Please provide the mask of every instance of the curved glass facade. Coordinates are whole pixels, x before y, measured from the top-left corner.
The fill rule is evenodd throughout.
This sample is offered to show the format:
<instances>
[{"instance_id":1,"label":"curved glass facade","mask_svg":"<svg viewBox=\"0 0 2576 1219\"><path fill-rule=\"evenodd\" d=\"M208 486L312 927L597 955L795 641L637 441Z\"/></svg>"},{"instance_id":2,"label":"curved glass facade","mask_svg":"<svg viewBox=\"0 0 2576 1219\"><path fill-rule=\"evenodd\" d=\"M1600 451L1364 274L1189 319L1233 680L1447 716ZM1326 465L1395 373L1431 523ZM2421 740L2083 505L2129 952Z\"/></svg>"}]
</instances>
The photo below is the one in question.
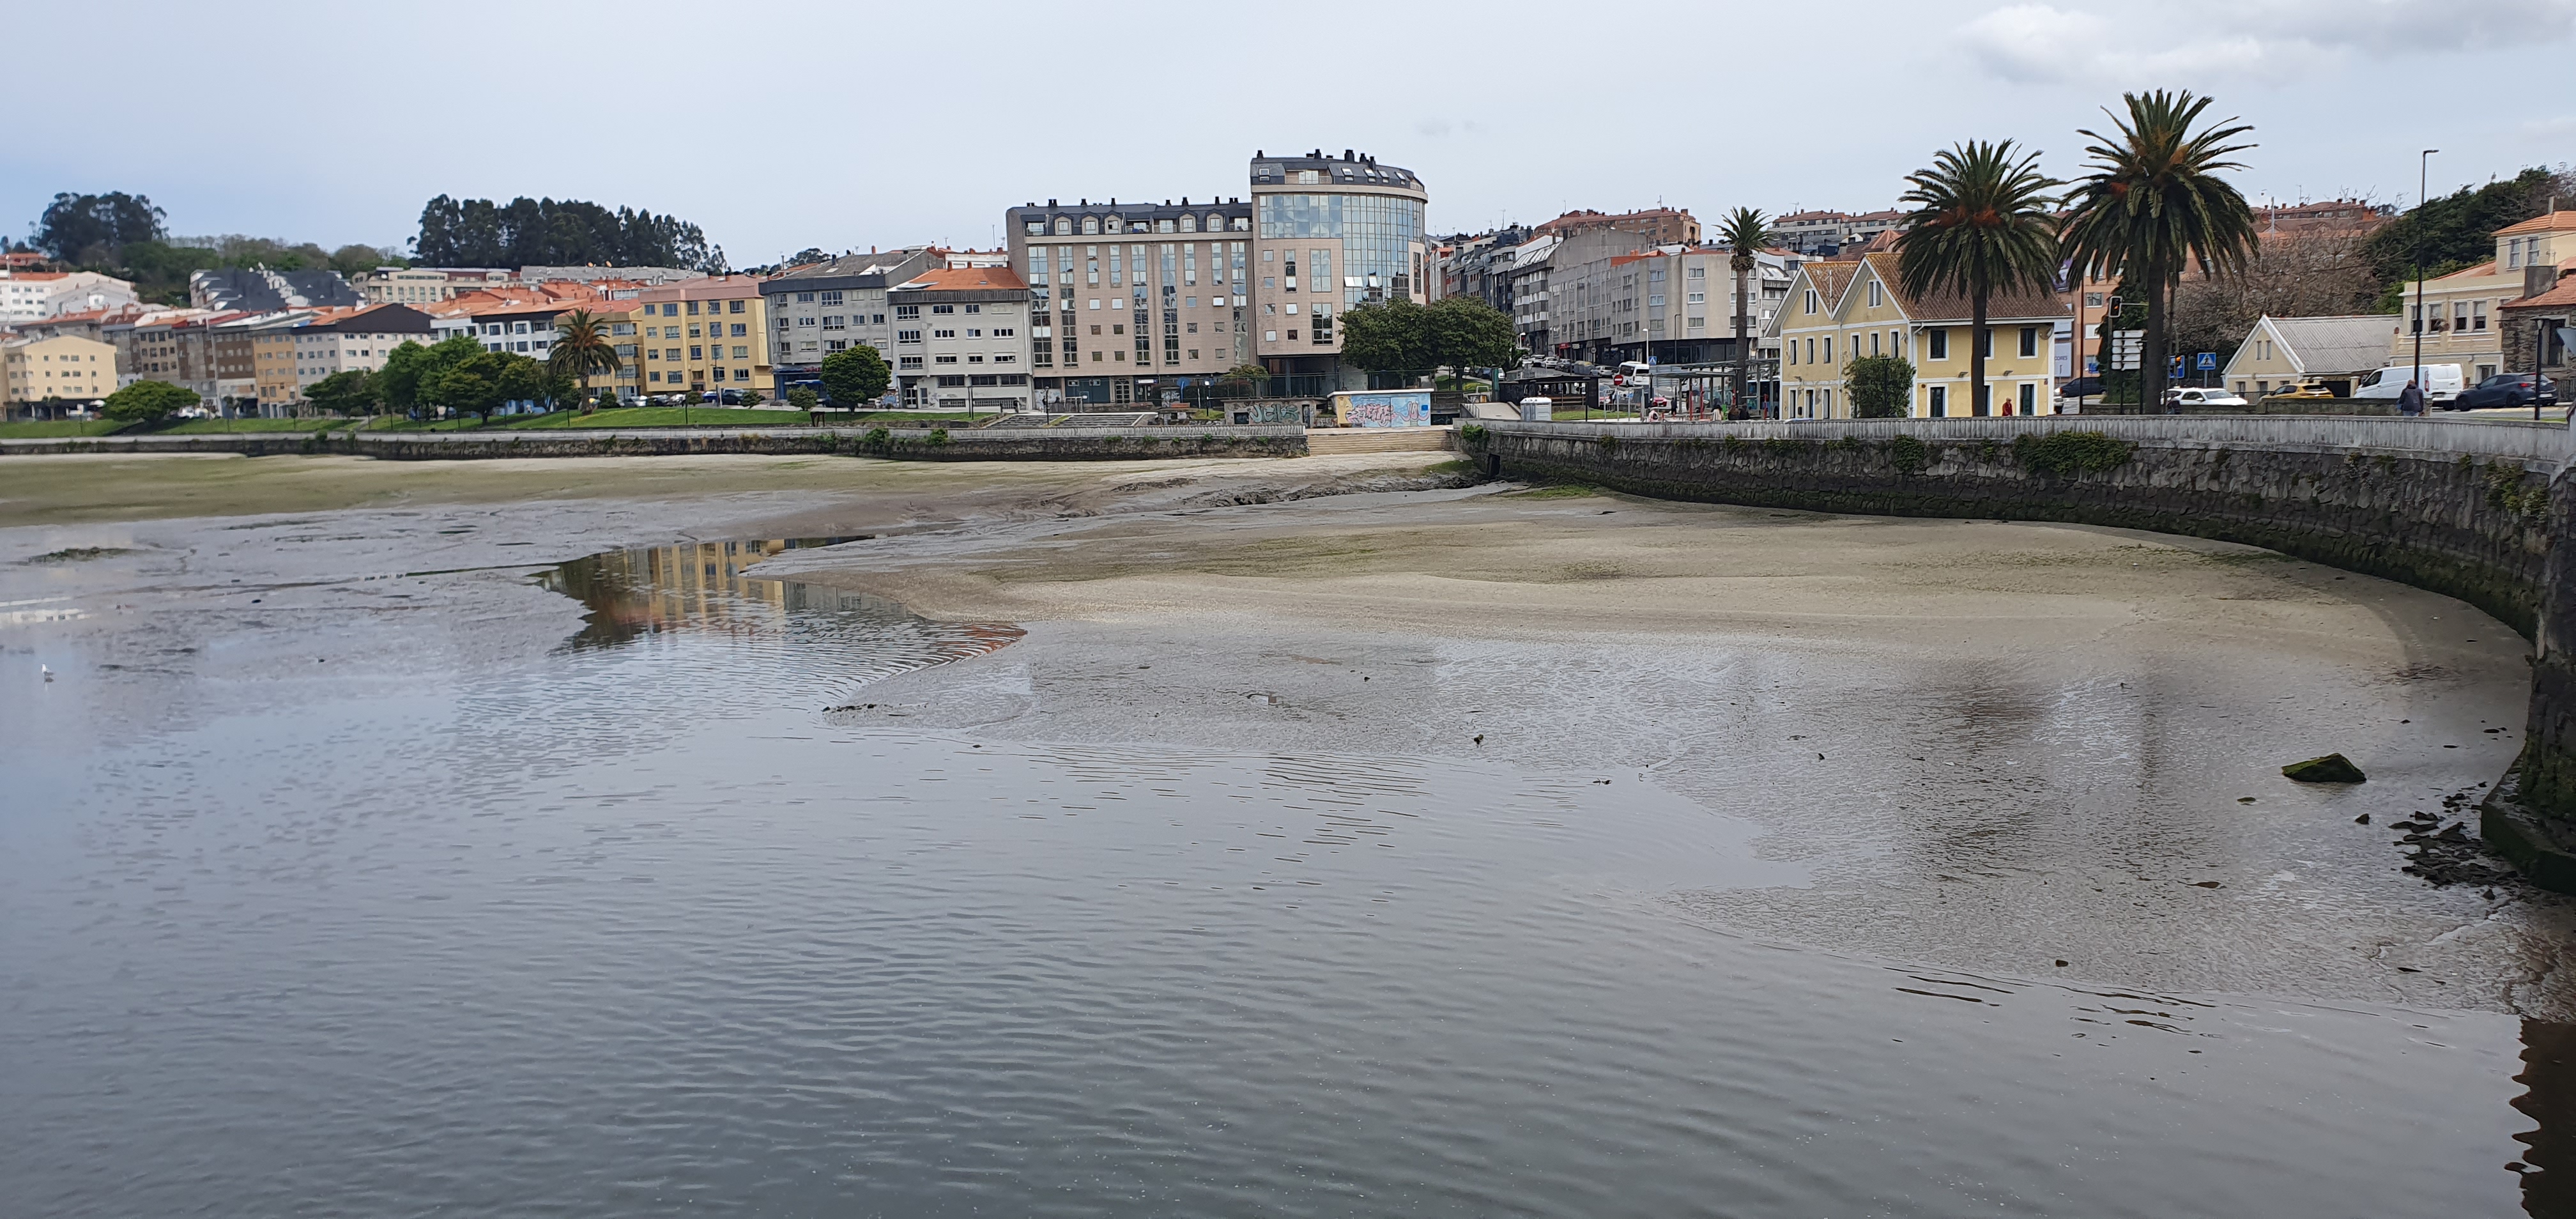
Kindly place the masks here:
<instances>
[{"instance_id":1,"label":"curved glass facade","mask_svg":"<svg viewBox=\"0 0 2576 1219\"><path fill-rule=\"evenodd\" d=\"M1345 302L1354 305L1412 289L1410 246L1422 240L1425 210L1422 201L1398 197L1354 194L1269 194L1258 198L1259 237L1265 240L1340 239L1340 267Z\"/></svg>"}]
</instances>

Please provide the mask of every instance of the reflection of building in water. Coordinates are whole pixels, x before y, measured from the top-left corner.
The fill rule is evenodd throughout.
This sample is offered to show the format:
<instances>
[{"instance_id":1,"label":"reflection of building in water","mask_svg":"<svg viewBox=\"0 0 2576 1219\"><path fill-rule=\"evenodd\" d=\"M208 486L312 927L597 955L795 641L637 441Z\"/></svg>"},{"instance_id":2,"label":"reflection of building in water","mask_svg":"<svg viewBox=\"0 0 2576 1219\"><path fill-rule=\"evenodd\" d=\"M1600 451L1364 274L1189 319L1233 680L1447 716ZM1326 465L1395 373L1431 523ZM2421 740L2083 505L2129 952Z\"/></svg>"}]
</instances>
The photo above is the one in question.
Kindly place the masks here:
<instances>
[{"instance_id":1,"label":"reflection of building in water","mask_svg":"<svg viewBox=\"0 0 2576 1219\"><path fill-rule=\"evenodd\" d=\"M590 623L576 642L612 642L651 632L678 629L726 632L780 629L789 609L877 609L900 614L894 603L831 590L804 591L810 587L743 575L744 569L785 550L834 544L858 538L819 538L687 544L611 552L564 564L543 579L546 586L582 601L590 609Z\"/></svg>"},{"instance_id":2,"label":"reflection of building in water","mask_svg":"<svg viewBox=\"0 0 2576 1219\"><path fill-rule=\"evenodd\" d=\"M864 536L687 544L609 552L564 564L540 578L546 587L581 601L589 610L587 626L572 640L576 647L614 644L652 633L680 630L729 634L778 634L790 631L790 615L816 612L918 624L922 621L896 601L831 586L762 578L744 573L756 563L787 550L841 544ZM949 659L992 651L1022 636L1019 627L1000 623L943 624L935 630Z\"/></svg>"},{"instance_id":3,"label":"reflection of building in water","mask_svg":"<svg viewBox=\"0 0 2576 1219\"><path fill-rule=\"evenodd\" d=\"M2529 1147L2523 1158L2527 1168L2522 1178L2525 1211L2534 1218L2576 1215L2576 1025L2524 1019L2522 1029L2524 1071L2515 1079L2526 1087L2526 1093L2511 1103L2538 1124L2535 1130L2514 1136Z\"/></svg>"}]
</instances>

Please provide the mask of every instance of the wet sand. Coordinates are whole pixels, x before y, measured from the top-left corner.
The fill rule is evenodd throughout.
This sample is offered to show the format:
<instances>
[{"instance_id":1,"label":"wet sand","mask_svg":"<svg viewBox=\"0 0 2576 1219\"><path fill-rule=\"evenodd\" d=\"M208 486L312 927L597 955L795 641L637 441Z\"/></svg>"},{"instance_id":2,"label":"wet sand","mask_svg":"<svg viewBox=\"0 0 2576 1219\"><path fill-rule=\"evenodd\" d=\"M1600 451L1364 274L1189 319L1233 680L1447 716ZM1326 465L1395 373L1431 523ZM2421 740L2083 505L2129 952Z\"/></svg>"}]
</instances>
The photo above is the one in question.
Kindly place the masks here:
<instances>
[{"instance_id":1,"label":"wet sand","mask_svg":"<svg viewBox=\"0 0 2576 1219\"><path fill-rule=\"evenodd\" d=\"M1762 826L1761 856L1804 871L1805 885L1666 894L1672 917L1758 937L2012 977L2566 1016L2573 1007L2557 964L2566 906L2516 886L2441 889L2406 874L2387 823L2493 780L2519 747L2527 644L2463 603L2241 547L2082 527L1845 517L1428 486L1426 454L1299 461L935 466L828 459L741 458L381 463L351 459L69 458L13 462L0 512L0 566L19 614L47 614L49 589L85 589L88 618L57 627L133 664L191 646L216 673L255 673L287 654L331 653L338 677L396 681L422 664L507 665L555 645L579 625L577 609L525 578L532 568L615 547L693 539L878 534L873 540L773 559L762 572L887 597L933 619L1017 622L1028 635L995 654L878 683L839 722L884 718L991 739L1482 759L1655 787ZM2350 754L2373 778L2353 790L2290 785L2277 767L2327 750ZM214 713L214 694L194 689L132 715ZM129 553L32 568L21 559L87 545ZM374 628L387 615L417 626L389 651Z\"/></svg>"}]
</instances>

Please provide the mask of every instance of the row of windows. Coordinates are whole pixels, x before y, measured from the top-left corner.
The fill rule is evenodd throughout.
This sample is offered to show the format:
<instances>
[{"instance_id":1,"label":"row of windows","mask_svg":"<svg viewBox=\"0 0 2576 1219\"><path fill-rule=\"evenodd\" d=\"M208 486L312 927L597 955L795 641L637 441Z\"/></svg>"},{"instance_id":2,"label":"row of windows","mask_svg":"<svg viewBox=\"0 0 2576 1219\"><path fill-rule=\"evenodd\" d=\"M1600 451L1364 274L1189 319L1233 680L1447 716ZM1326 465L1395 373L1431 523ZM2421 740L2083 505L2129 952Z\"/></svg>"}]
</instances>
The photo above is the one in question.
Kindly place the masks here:
<instances>
[{"instance_id":1,"label":"row of windows","mask_svg":"<svg viewBox=\"0 0 2576 1219\"><path fill-rule=\"evenodd\" d=\"M2453 302L2447 312L2441 303L2430 305L2430 332L2482 332L2488 329L2488 300ZM2424 306L2409 304L2410 333L2427 329L2423 323Z\"/></svg>"},{"instance_id":2,"label":"row of windows","mask_svg":"<svg viewBox=\"0 0 2576 1219\"><path fill-rule=\"evenodd\" d=\"M1803 342L1804 356L1801 360L1801 342L1793 337L1784 349L1788 364L1834 364L1834 335L1808 336ZM1867 332L1868 355L1905 355L1904 330L1886 331L1884 347L1879 332ZM1924 332L1927 360L1945 360L1949 358L1949 329L1932 327ZM2025 326L2018 328L2017 354L2022 357L2035 357L2039 354L2041 327ZM1994 330L1990 328L1982 333L1982 355L1992 359ZM1854 334L1852 356L1859 356L1857 347L1863 336Z\"/></svg>"},{"instance_id":3,"label":"row of windows","mask_svg":"<svg viewBox=\"0 0 2576 1219\"><path fill-rule=\"evenodd\" d=\"M1202 221L1197 214L1185 214L1176 220L1168 219L1158 221L1128 220L1118 215L1082 217L1078 222L1071 216L1056 216L1051 223L1043 217L1024 221L1024 234L1028 236L1047 235L1051 226L1054 235L1068 236L1077 234L1088 235L1131 233L1188 233L1201 231ZM1248 231L1251 227L1251 218L1239 216L1229 219L1216 212L1206 213L1203 224L1206 231Z\"/></svg>"},{"instance_id":4,"label":"row of windows","mask_svg":"<svg viewBox=\"0 0 2576 1219\"><path fill-rule=\"evenodd\" d=\"M724 347L703 347L694 345L687 348L687 359L693 360L726 358ZM648 360L680 361L682 357L680 348L674 347L663 349L645 349L644 356ZM731 348L732 358L737 360L749 358L747 345L736 345ZM620 355L632 355L632 347L620 347Z\"/></svg>"}]
</instances>

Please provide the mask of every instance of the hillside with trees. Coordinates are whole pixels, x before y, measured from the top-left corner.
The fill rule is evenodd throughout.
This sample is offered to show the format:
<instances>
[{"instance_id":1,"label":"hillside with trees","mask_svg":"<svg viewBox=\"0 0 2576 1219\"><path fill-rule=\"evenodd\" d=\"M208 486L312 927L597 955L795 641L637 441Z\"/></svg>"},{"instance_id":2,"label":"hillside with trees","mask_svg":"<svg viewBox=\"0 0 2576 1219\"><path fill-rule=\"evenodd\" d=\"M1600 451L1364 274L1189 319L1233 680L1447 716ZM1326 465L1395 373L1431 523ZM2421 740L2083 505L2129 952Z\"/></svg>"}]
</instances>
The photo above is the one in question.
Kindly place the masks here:
<instances>
[{"instance_id":1,"label":"hillside with trees","mask_svg":"<svg viewBox=\"0 0 2576 1219\"><path fill-rule=\"evenodd\" d=\"M516 198L504 205L481 199L458 200L442 194L424 205L412 251L415 262L429 266L492 267L607 265L675 267L718 274L728 269L722 248L710 245L700 227L671 216L574 200Z\"/></svg>"}]
</instances>

